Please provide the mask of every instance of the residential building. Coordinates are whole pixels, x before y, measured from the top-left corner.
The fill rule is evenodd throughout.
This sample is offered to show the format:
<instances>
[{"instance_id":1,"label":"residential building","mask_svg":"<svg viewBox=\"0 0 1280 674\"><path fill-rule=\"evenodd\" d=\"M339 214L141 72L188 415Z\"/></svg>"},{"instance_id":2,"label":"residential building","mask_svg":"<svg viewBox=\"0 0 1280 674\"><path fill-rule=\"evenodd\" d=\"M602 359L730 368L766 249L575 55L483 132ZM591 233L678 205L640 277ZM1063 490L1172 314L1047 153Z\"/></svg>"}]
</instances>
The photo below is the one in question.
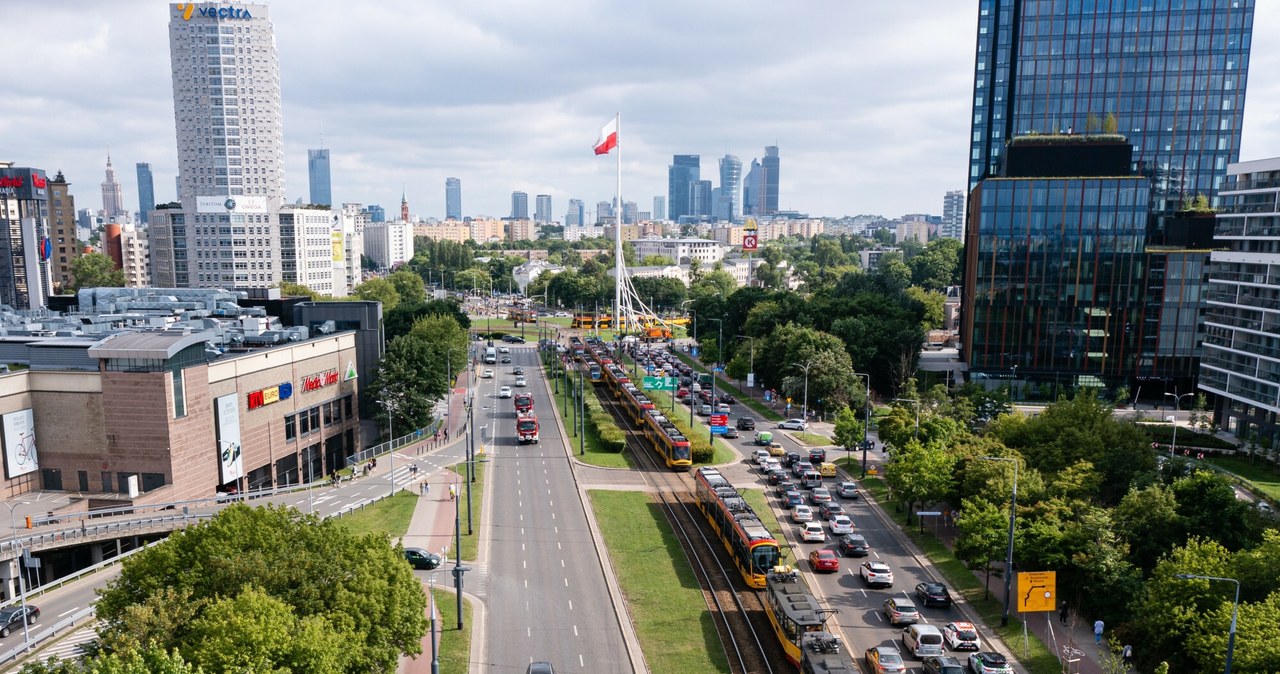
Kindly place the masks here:
<instances>
[{"instance_id":1,"label":"residential building","mask_svg":"<svg viewBox=\"0 0 1280 674\"><path fill-rule=\"evenodd\" d=\"M908 221L903 221L898 224L896 231L895 242L900 244L907 240L913 239L921 244L927 244L929 237L929 226L926 221L918 220L912 220Z\"/></svg>"},{"instance_id":2,"label":"residential building","mask_svg":"<svg viewBox=\"0 0 1280 674\"><path fill-rule=\"evenodd\" d=\"M267 4L243 4L227 12L186 12L181 4L169 4L169 35L181 209L168 209L159 223L152 222L148 227L155 281L171 287L230 287L269 286L281 281L279 217L284 181L284 159L279 62Z\"/></svg>"},{"instance_id":3,"label":"residential building","mask_svg":"<svg viewBox=\"0 0 1280 674\"><path fill-rule=\"evenodd\" d=\"M689 260L697 259L706 269L724 258L725 247L717 241L704 239L678 238L645 238L632 241L637 258L642 259L651 255L657 255L667 257L677 264L686 264Z\"/></svg>"},{"instance_id":4,"label":"residential building","mask_svg":"<svg viewBox=\"0 0 1280 674\"><path fill-rule=\"evenodd\" d=\"M528 197L527 193L515 190L512 194L512 206L510 216L513 219L528 219L529 215L528 201Z\"/></svg>"},{"instance_id":5,"label":"residential building","mask_svg":"<svg viewBox=\"0 0 1280 674\"><path fill-rule=\"evenodd\" d=\"M330 154L329 149L308 149L309 203L314 205L333 206L332 194Z\"/></svg>"},{"instance_id":6,"label":"residential building","mask_svg":"<svg viewBox=\"0 0 1280 674\"><path fill-rule=\"evenodd\" d=\"M74 199L69 190L70 186L60 170L55 177L48 180L48 209L47 214L52 246L51 271L53 278L52 292L58 294L74 286L74 279L71 273L71 265L82 253L77 230L77 213L75 209Z\"/></svg>"},{"instance_id":7,"label":"residential building","mask_svg":"<svg viewBox=\"0 0 1280 674\"><path fill-rule=\"evenodd\" d=\"M1280 447L1280 340L1275 336L1280 333L1280 157L1229 164L1227 180L1220 193L1222 205L1216 217L1214 243L1228 249L1212 251L1208 274L1207 310L1204 319L1206 325L1198 388L1216 395L1215 423L1241 439L1249 439L1264 447Z\"/></svg>"},{"instance_id":8,"label":"residential building","mask_svg":"<svg viewBox=\"0 0 1280 674\"><path fill-rule=\"evenodd\" d=\"M645 235L642 227L638 225L621 225L620 237L623 242L634 241L641 238ZM597 229L607 241L613 242L618 235L617 230L619 225L613 224L609 224Z\"/></svg>"},{"instance_id":9,"label":"residential building","mask_svg":"<svg viewBox=\"0 0 1280 674\"><path fill-rule=\"evenodd\" d=\"M864 249L859 251L859 257L862 269L869 272L877 269L883 256L890 253L900 253L900 249L893 247L879 247L872 249Z\"/></svg>"},{"instance_id":10,"label":"residential building","mask_svg":"<svg viewBox=\"0 0 1280 674\"><path fill-rule=\"evenodd\" d=\"M462 220L461 189L461 182L459 178L453 177L446 177L446 219L458 220Z\"/></svg>"},{"instance_id":11,"label":"residential building","mask_svg":"<svg viewBox=\"0 0 1280 674\"><path fill-rule=\"evenodd\" d=\"M554 221L554 217L552 214L552 195L540 194L535 196L535 221L542 223L549 223Z\"/></svg>"},{"instance_id":12,"label":"residential building","mask_svg":"<svg viewBox=\"0 0 1280 674\"><path fill-rule=\"evenodd\" d=\"M46 297L53 289L52 266L50 262L51 249L45 249L49 244L49 192L48 179L44 170L27 167L15 167L11 162L0 162L0 303L18 309L34 309L44 307Z\"/></svg>"},{"instance_id":13,"label":"residential building","mask_svg":"<svg viewBox=\"0 0 1280 674\"><path fill-rule=\"evenodd\" d=\"M414 225L414 237L422 236L436 240L446 240L461 243L472 239L472 223L468 223L455 220L446 220L445 222L432 224L422 223Z\"/></svg>"},{"instance_id":14,"label":"residential building","mask_svg":"<svg viewBox=\"0 0 1280 674\"><path fill-rule=\"evenodd\" d=\"M942 222L939 228L939 236L944 238L963 239L965 211L965 193L961 190L952 190L945 193L944 198Z\"/></svg>"},{"instance_id":15,"label":"residential building","mask_svg":"<svg viewBox=\"0 0 1280 674\"><path fill-rule=\"evenodd\" d=\"M740 220L742 216L742 198L741 194L742 168L742 162L737 157L727 153L719 162L720 184L718 196L712 214L714 220L732 222Z\"/></svg>"},{"instance_id":16,"label":"residential building","mask_svg":"<svg viewBox=\"0 0 1280 674\"><path fill-rule=\"evenodd\" d=\"M537 239L539 230L538 225L535 221L527 219L513 219L506 222L507 241L532 241Z\"/></svg>"},{"instance_id":17,"label":"residential building","mask_svg":"<svg viewBox=\"0 0 1280 674\"><path fill-rule=\"evenodd\" d=\"M334 268L335 257L341 256L341 241L336 249L332 233L336 222L342 219L331 208L314 205L290 205L282 208L279 214L282 278L284 282L302 285L320 294L330 296L335 295L335 285L341 290L345 279L341 279L335 284Z\"/></svg>"},{"instance_id":18,"label":"residential building","mask_svg":"<svg viewBox=\"0 0 1280 674\"><path fill-rule=\"evenodd\" d=\"M371 223L366 226L363 233L364 243L364 254L373 260L380 269L392 269L413 258L413 246L414 226L406 221L397 223Z\"/></svg>"},{"instance_id":19,"label":"residential building","mask_svg":"<svg viewBox=\"0 0 1280 674\"><path fill-rule=\"evenodd\" d=\"M722 245L732 248L741 248L743 236L746 230L742 225L720 224L712 227L710 237Z\"/></svg>"},{"instance_id":20,"label":"residential building","mask_svg":"<svg viewBox=\"0 0 1280 674\"><path fill-rule=\"evenodd\" d=\"M104 227L102 242L103 251L123 274L125 287L138 288L150 286L149 260L149 245L145 230L132 223L121 223L109 222Z\"/></svg>"},{"instance_id":21,"label":"residential building","mask_svg":"<svg viewBox=\"0 0 1280 674\"><path fill-rule=\"evenodd\" d=\"M679 222L680 217L697 216L693 203L693 184L700 180L700 155L673 155L673 163L669 166L668 177L668 219Z\"/></svg>"},{"instance_id":22,"label":"residential building","mask_svg":"<svg viewBox=\"0 0 1280 674\"><path fill-rule=\"evenodd\" d=\"M101 184L101 188L104 218L108 220L128 219L128 212L124 205L121 186L115 175L110 155L108 153L105 171L105 179Z\"/></svg>"},{"instance_id":23,"label":"residential building","mask_svg":"<svg viewBox=\"0 0 1280 674\"><path fill-rule=\"evenodd\" d=\"M550 274L556 274L562 272L566 268L542 260L534 259L514 268L512 272L514 280L518 287L520 294L524 295L529 285L541 275L545 273Z\"/></svg>"},{"instance_id":24,"label":"residential building","mask_svg":"<svg viewBox=\"0 0 1280 674\"><path fill-rule=\"evenodd\" d=\"M137 222L146 225L148 214L156 205L154 189L154 179L150 163L140 162L136 164L137 181L139 198L139 206Z\"/></svg>"},{"instance_id":25,"label":"residential building","mask_svg":"<svg viewBox=\"0 0 1280 674\"><path fill-rule=\"evenodd\" d=\"M656 220L667 220L667 199L663 196L655 196L653 199L653 203L652 218Z\"/></svg>"},{"instance_id":26,"label":"residential building","mask_svg":"<svg viewBox=\"0 0 1280 674\"><path fill-rule=\"evenodd\" d=\"M478 243L487 243L500 242L506 240L506 224L502 220L488 219L473 219L469 221L470 238Z\"/></svg>"}]
</instances>

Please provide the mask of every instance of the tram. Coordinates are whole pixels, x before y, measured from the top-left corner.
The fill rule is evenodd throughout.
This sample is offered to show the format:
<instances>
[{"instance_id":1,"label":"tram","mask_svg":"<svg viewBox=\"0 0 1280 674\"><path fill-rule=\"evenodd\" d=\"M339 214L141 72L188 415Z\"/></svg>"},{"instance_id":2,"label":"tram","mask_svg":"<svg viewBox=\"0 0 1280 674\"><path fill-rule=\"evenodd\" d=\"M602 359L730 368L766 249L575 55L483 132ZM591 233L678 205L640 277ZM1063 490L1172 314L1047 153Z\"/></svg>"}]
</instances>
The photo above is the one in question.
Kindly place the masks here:
<instances>
[{"instance_id":1,"label":"tram","mask_svg":"<svg viewBox=\"0 0 1280 674\"><path fill-rule=\"evenodd\" d=\"M697 470L695 477L697 503L733 559L734 563L749 586L756 588L765 588L767 573L778 564L780 557L778 544L748 503L725 477L716 468L704 467Z\"/></svg>"}]
</instances>

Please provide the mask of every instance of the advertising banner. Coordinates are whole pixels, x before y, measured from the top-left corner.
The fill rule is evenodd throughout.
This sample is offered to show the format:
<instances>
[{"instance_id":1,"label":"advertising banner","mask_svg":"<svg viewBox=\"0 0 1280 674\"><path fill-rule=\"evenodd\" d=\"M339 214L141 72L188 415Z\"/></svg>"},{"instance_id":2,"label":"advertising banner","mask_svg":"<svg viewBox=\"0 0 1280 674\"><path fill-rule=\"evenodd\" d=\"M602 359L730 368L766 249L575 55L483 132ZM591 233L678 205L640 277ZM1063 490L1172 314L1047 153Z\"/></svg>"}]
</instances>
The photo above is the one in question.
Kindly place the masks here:
<instances>
[{"instance_id":1,"label":"advertising banner","mask_svg":"<svg viewBox=\"0 0 1280 674\"><path fill-rule=\"evenodd\" d=\"M6 475L10 479L33 472L39 469L32 410L28 409L6 414L0 419L3 430Z\"/></svg>"},{"instance_id":2,"label":"advertising banner","mask_svg":"<svg viewBox=\"0 0 1280 674\"><path fill-rule=\"evenodd\" d=\"M219 460L221 482L225 484L237 480L244 475L243 464L240 425L238 411L238 394L229 394L215 399L215 406L217 430L217 448Z\"/></svg>"},{"instance_id":3,"label":"advertising banner","mask_svg":"<svg viewBox=\"0 0 1280 674\"><path fill-rule=\"evenodd\" d=\"M236 195L234 196L196 196L197 213L227 213L231 212L248 213L267 213L267 196L254 196Z\"/></svg>"}]
</instances>

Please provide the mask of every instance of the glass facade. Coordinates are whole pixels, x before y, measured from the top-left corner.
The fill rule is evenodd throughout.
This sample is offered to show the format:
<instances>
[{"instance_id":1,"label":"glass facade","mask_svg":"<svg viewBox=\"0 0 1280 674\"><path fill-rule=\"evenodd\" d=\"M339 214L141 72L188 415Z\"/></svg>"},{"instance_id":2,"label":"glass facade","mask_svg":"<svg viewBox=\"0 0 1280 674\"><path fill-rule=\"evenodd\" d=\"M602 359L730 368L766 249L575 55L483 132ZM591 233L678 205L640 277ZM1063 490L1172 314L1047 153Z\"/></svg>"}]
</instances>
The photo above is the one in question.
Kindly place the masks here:
<instances>
[{"instance_id":1,"label":"glass facade","mask_svg":"<svg viewBox=\"0 0 1280 674\"><path fill-rule=\"evenodd\" d=\"M693 205L692 185L700 180L700 155L674 155L673 162L669 167L668 204L670 220L679 222L680 217L697 215Z\"/></svg>"},{"instance_id":2,"label":"glass facade","mask_svg":"<svg viewBox=\"0 0 1280 674\"><path fill-rule=\"evenodd\" d=\"M1222 185L1227 164L1238 159L1255 0L979 0L969 184L971 189L984 177L998 175L1005 144L1010 137L1032 133L1079 133L1115 130L1134 144L1134 171L1153 178L1152 206L1155 213L1176 210L1185 195L1215 195Z\"/></svg>"}]
</instances>

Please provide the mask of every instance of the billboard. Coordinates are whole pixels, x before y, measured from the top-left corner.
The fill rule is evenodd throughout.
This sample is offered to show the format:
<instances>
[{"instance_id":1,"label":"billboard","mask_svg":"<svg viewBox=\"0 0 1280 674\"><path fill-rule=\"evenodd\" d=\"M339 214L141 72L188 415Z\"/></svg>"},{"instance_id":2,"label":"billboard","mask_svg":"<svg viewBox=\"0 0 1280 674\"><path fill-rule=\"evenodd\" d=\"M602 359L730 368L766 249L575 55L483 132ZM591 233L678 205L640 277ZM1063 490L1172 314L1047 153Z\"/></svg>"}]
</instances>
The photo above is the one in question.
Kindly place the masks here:
<instances>
[{"instance_id":1,"label":"billboard","mask_svg":"<svg viewBox=\"0 0 1280 674\"><path fill-rule=\"evenodd\" d=\"M25 167L5 167L0 169L0 195L27 200L47 200L47 176L44 170Z\"/></svg>"},{"instance_id":2,"label":"billboard","mask_svg":"<svg viewBox=\"0 0 1280 674\"><path fill-rule=\"evenodd\" d=\"M215 399L215 406L217 430L217 452L219 460L221 483L233 482L244 475L237 394L229 394Z\"/></svg>"},{"instance_id":3,"label":"billboard","mask_svg":"<svg viewBox=\"0 0 1280 674\"><path fill-rule=\"evenodd\" d=\"M32 410L27 409L5 414L0 419L3 431L6 475L10 479L33 472L39 469Z\"/></svg>"},{"instance_id":4,"label":"billboard","mask_svg":"<svg viewBox=\"0 0 1280 674\"><path fill-rule=\"evenodd\" d=\"M224 195L222 196L196 196L196 209L198 213L214 213L221 214L234 212L239 213L268 213L266 196L248 196L240 195L230 196Z\"/></svg>"}]
</instances>

